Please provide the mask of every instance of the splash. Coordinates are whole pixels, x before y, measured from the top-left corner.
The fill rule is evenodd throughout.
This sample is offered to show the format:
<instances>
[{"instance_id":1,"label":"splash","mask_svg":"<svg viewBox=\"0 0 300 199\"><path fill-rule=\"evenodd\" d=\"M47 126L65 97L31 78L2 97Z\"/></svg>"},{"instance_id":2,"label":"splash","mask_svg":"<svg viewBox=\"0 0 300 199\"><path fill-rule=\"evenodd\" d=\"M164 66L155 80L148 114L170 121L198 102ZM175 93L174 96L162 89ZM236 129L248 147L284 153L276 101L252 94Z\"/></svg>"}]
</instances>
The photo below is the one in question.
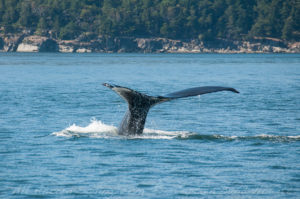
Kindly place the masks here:
<instances>
[{"instance_id":1,"label":"splash","mask_svg":"<svg viewBox=\"0 0 300 199\"><path fill-rule=\"evenodd\" d=\"M111 125L107 125L98 120L92 119L90 124L84 127L79 126L75 124L74 124L61 131L57 132L53 132L52 135L66 137L80 137L103 138L115 138L138 139L165 139L184 138L188 138L189 136L195 134L185 131L168 131L149 129L145 128L143 134L141 135L125 136L121 136L117 134L117 127Z\"/></svg>"},{"instance_id":2,"label":"splash","mask_svg":"<svg viewBox=\"0 0 300 199\"><path fill-rule=\"evenodd\" d=\"M53 132L52 135L66 137L88 137L93 138L116 139L178 139L187 140L185 139L194 140L201 140L221 142L228 141L260 141L283 142L289 142L300 141L300 135L292 136L273 135L263 134L251 136L227 136L215 134L211 135L200 134L186 131L167 131L151 129L145 128L142 135L122 136L118 135L117 131L117 127L110 125L105 124L93 118L88 126L82 127L74 124L61 131L57 132Z\"/></svg>"},{"instance_id":3,"label":"splash","mask_svg":"<svg viewBox=\"0 0 300 199\"><path fill-rule=\"evenodd\" d=\"M101 122L94 119L92 119L90 124L85 127L78 126L75 124L72 125L61 131L57 132L53 132L52 134L56 136L71 137L85 137L104 138L110 138L117 137L117 129L115 126L107 125Z\"/></svg>"}]
</instances>

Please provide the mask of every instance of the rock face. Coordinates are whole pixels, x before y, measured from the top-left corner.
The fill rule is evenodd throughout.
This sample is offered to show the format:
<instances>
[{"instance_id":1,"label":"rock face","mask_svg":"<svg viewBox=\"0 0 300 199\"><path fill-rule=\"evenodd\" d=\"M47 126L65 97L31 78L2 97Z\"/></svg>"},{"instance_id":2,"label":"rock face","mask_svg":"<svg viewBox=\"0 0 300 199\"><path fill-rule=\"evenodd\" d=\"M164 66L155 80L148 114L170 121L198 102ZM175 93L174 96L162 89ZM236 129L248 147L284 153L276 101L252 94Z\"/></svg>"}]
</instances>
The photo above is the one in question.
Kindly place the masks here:
<instances>
[{"instance_id":1,"label":"rock face","mask_svg":"<svg viewBox=\"0 0 300 199\"><path fill-rule=\"evenodd\" d=\"M23 37L22 41L18 41L20 42L13 45L17 46L17 49L14 51L19 52L58 52L58 46L56 42L56 41L53 40L46 37L36 36L29 36L27 37Z\"/></svg>"},{"instance_id":2,"label":"rock face","mask_svg":"<svg viewBox=\"0 0 300 199\"><path fill-rule=\"evenodd\" d=\"M58 45L56 41L51 39L47 39L45 40L41 43L41 44L39 48L39 52L58 52L59 50L59 49Z\"/></svg>"},{"instance_id":3,"label":"rock face","mask_svg":"<svg viewBox=\"0 0 300 199\"><path fill-rule=\"evenodd\" d=\"M4 36L0 35L0 51L3 52L15 52L17 50L18 46L23 39L24 39L25 35L21 34L23 35L10 35Z\"/></svg>"},{"instance_id":4,"label":"rock face","mask_svg":"<svg viewBox=\"0 0 300 199\"><path fill-rule=\"evenodd\" d=\"M38 36L27 36L29 37L24 37L24 39L19 43L17 48L16 51L19 52L58 52L58 46L56 42L56 41L53 40L46 37Z\"/></svg>"},{"instance_id":5,"label":"rock face","mask_svg":"<svg viewBox=\"0 0 300 199\"><path fill-rule=\"evenodd\" d=\"M112 53L116 52L120 53L124 52L129 53L133 52L140 53L300 53L300 42L289 43L278 39L270 38L261 38L257 37L247 41L235 41L222 39L218 39L213 41L202 41L197 39L185 40L187 41L179 40L175 40L164 38L143 38L121 37L111 38L113 37L89 36L91 37L81 36L74 40L57 40L42 36L23 34L18 35L0 35L0 51L5 52L59 52L70 53L76 52L80 53L99 52Z\"/></svg>"},{"instance_id":6,"label":"rock face","mask_svg":"<svg viewBox=\"0 0 300 199\"><path fill-rule=\"evenodd\" d=\"M0 50L3 50L5 44L2 38L0 36Z\"/></svg>"}]
</instances>

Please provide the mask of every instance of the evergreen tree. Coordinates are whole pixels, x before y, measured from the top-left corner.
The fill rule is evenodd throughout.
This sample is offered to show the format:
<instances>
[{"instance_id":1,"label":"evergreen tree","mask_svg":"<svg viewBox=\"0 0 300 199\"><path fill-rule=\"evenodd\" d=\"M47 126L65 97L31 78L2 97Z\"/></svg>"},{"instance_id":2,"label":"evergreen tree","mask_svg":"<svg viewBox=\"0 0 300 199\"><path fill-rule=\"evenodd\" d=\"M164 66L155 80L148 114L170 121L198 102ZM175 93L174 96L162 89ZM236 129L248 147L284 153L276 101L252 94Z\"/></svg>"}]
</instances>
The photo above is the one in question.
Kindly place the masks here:
<instances>
[{"instance_id":1,"label":"evergreen tree","mask_svg":"<svg viewBox=\"0 0 300 199\"><path fill-rule=\"evenodd\" d=\"M273 37L289 40L300 40L300 5L299 0L249 0L245 1L241 0L62 0L0 0L0 30L4 30L5 33L19 33L23 30L31 30L39 34L45 34L50 31L53 37L64 39L73 39L82 34L90 34L114 37L115 36L150 37L164 37L178 39L189 39L198 38L206 40L211 40L219 38L241 39L254 36Z\"/></svg>"},{"instance_id":2,"label":"evergreen tree","mask_svg":"<svg viewBox=\"0 0 300 199\"><path fill-rule=\"evenodd\" d=\"M47 28L47 24L46 21L44 17L41 17L39 20L38 25L37 23L37 28L36 33L40 35L46 35L48 27Z\"/></svg>"}]
</instances>

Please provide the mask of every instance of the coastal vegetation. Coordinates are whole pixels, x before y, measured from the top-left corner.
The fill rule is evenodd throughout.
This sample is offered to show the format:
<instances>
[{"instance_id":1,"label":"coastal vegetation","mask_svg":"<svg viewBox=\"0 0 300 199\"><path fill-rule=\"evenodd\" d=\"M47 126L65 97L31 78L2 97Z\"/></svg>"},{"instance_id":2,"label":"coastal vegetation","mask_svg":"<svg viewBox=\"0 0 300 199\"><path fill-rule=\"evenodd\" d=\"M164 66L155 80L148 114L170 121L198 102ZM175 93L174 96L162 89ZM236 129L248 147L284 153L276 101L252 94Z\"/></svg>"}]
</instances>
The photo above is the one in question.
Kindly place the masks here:
<instances>
[{"instance_id":1,"label":"coastal vegetation","mask_svg":"<svg viewBox=\"0 0 300 199\"><path fill-rule=\"evenodd\" d=\"M83 36L87 38L101 35L115 37L161 37L173 39L188 39L213 40L217 38L232 39L240 40L256 37L271 37L291 41L300 41L300 0L294 0L180 0L62 0L0 0L0 30L3 34L16 33L27 31L36 35L49 36L55 39L71 40Z\"/></svg>"}]
</instances>

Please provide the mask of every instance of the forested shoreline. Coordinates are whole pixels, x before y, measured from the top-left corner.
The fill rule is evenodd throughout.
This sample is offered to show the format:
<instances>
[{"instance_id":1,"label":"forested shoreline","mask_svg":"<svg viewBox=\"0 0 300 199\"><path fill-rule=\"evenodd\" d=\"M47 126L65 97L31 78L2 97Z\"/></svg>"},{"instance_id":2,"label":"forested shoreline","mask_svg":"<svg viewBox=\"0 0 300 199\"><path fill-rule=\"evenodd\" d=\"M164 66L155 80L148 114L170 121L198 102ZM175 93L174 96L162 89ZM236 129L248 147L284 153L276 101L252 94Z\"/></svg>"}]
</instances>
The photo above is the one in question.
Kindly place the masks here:
<instances>
[{"instance_id":1,"label":"forested shoreline","mask_svg":"<svg viewBox=\"0 0 300 199\"><path fill-rule=\"evenodd\" d=\"M26 32L32 35L44 36L58 40L73 40L77 38L83 37L87 40L91 40L101 36L106 37L165 38L182 40L193 39L198 39L202 41L212 41L218 39L245 40L257 37L270 37L293 42L300 40L300 0L249 0L245 1L239 0L62 0L0 0L0 32L2 35L13 34L18 34Z\"/></svg>"}]
</instances>

